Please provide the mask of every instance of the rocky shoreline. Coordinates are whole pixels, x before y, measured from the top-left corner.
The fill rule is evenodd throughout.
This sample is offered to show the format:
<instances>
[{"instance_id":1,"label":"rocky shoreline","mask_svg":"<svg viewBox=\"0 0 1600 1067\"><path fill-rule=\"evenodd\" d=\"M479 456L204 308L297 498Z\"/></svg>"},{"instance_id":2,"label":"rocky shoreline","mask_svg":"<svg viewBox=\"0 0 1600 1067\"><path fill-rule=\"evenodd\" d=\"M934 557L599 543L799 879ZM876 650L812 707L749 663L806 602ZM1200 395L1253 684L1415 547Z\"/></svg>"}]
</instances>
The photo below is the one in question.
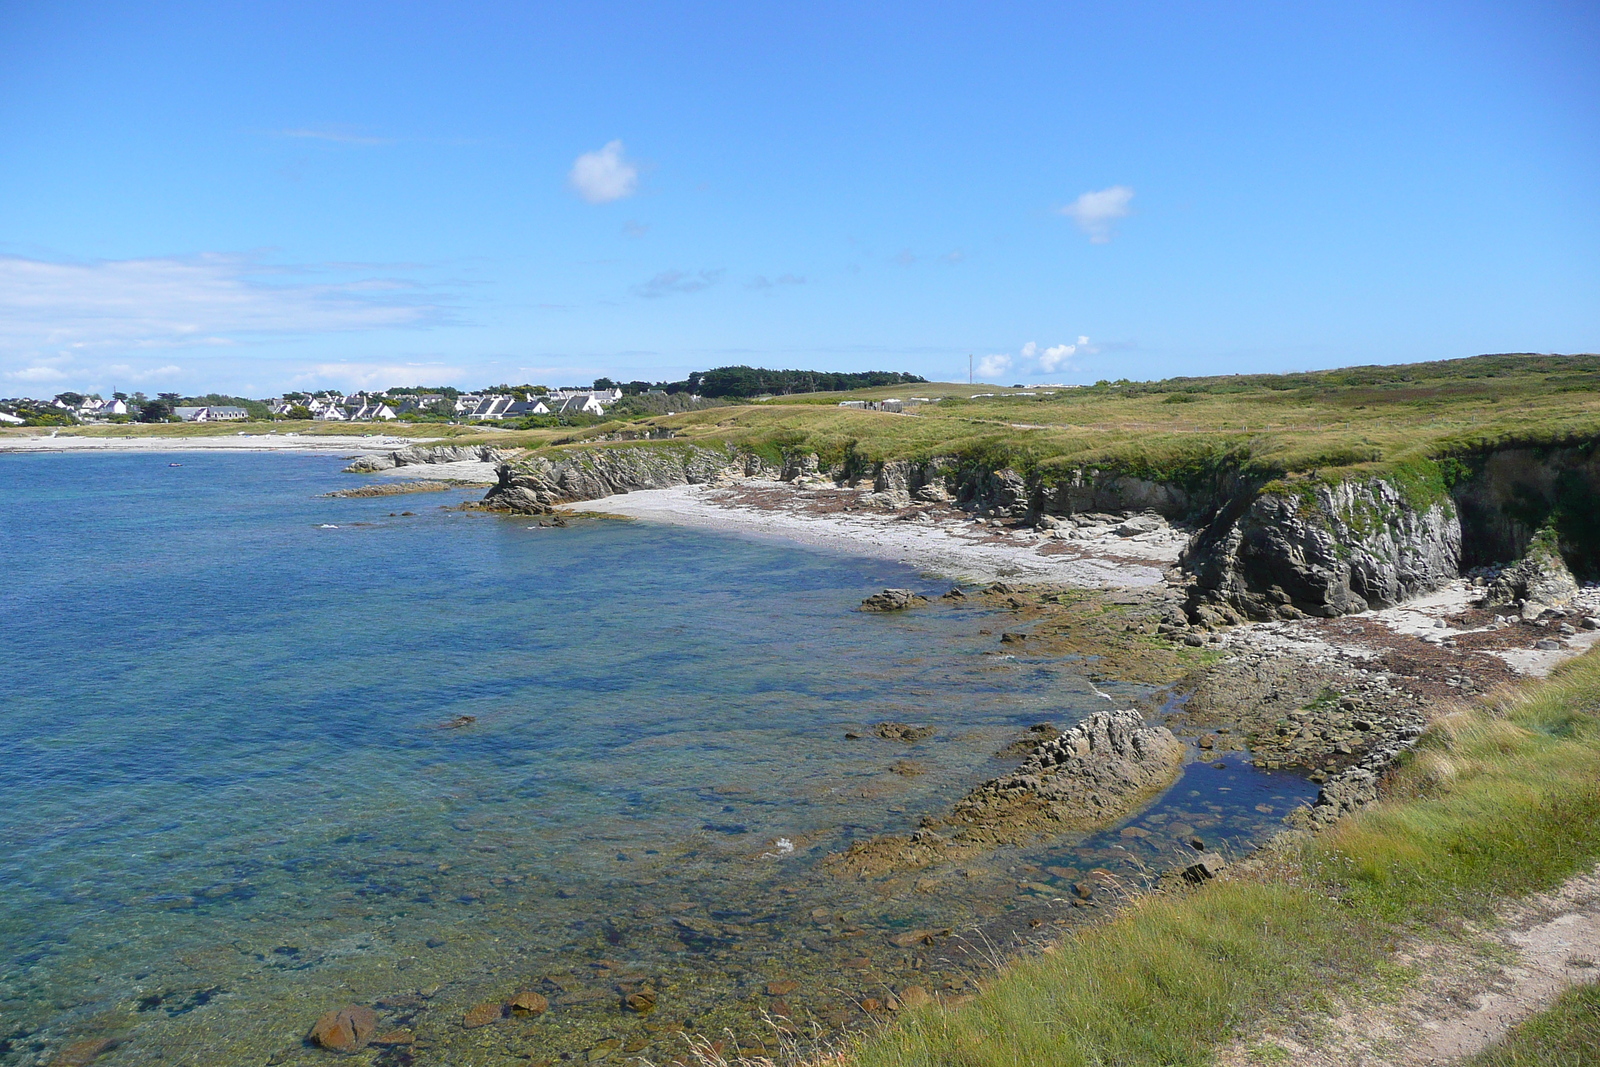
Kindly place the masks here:
<instances>
[{"instance_id":1,"label":"rocky shoreline","mask_svg":"<svg viewBox=\"0 0 1600 1067\"><path fill-rule=\"evenodd\" d=\"M778 467L747 454L659 448L505 463L480 509L556 520L580 503L606 513L653 517L649 503L671 498L674 522L693 512L704 525L789 536L796 529L841 528L840 546L872 542L881 556L884 530L936 532L966 553L916 555L897 540L892 549L951 575L990 573L987 585L947 593L883 590L861 606L874 614L970 609L997 667L1071 658L1097 683L1135 682L1152 695L1132 709L1116 700L1063 731L1041 722L996 754L1013 766L968 791L945 810L924 813L916 831L858 840L820 861L822 875L869 887L884 901L938 896L953 885L994 894L973 916L976 940L1029 952L1143 890L1201 883L1273 836L1219 842L1201 817L1203 802L1151 813L1199 775L1249 770L1316 787L1277 829L1314 830L1379 797L1385 771L1455 699L1541 672L1600 639L1600 590L1580 588L1549 556L1494 573L1456 578L1460 552L1442 507L1420 511L1379 489L1322 500L1324 512L1391 509L1404 541L1440 547L1413 558L1398 540L1366 555L1340 556L1317 523L1272 502L1203 527L1188 527L1160 511L1174 502L1149 489L1147 506L1131 510L1097 497L1069 515L1040 514L1029 505L1027 479L995 477L978 507L957 507L946 483L888 465L850 485L800 457ZM815 933L801 942L818 969L753 983L745 961L764 933L748 911L705 912L686 905L665 915L641 906L641 921L726 965L743 995L735 1009L777 1020L778 1035L860 1028L927 998L960 1003L983 956L950 927L885 928L821 906L811 912ZM655 1051L671 1028L653 1013L680 996L669 979L617 964L598 971L618 1031L580 1052L588 1060ZM576 1007L585 982L553 974L458 1013L456 1027L476 1034ZM885 722L844 735L848 743L887 744L904 753L888 770L916 776L918 747L930 740L917 724ZM1117 872L1118 841L1139 842L1157 826L1175 843L1139 880ZM324 1017L324 1033L373 1033L411 1018L368 1019L352 1005ZM1298 575L1323 584L1259 583L1267 558L1308 560ZM854 988L852 1009L832 1007L820 984ZM741 1036L724 1051L769 1055L772 1044ZM1227 565L1206 572L1202 551ZM638 1022L639 1036L625 1037L623 1021ZM795 842L770 842L764 858ZM515 1011L518 997L541 1012ZM782 912L782 893L764 906Z\"/></svg>"}]
</instances>

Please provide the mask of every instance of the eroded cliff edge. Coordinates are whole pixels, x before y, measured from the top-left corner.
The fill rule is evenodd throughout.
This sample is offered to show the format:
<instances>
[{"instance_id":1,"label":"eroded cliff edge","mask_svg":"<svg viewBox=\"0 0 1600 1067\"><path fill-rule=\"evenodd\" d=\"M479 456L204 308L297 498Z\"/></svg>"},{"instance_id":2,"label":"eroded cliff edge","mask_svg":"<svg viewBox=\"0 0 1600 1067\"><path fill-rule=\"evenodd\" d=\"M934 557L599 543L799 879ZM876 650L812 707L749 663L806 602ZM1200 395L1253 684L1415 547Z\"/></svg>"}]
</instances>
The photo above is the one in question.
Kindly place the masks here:
<instances>
[{"instance_id":1,"label":"eroded cliff edge","mask_svg":"<svg viewBox=\"0 0 1600 1067\"><path fill-rule=\"evenodd\" d=\"M1211 628L1248 619L1332 617L1391 606L1439 587L1471 567L1519 565L1524 569L1494 588L1506 600L1556 605L1575 579L1600 579L1600 444L1590 441L1552 445L1483 446L1387 467L1365 465L1291 474L1253 469L1248 456L1221 452L1174 469L1056 466L1000 456L944 455L920 459L868 460L852 446L830 460L810 451L651 440L549 448L505 463L481 507L530 514L630 491L758 477L806 484L828 482L868 490L865 501L890 510L936 501L1013 524L1047 526L1063 517L1092 512L1154 512L1197 529L1180 562L1189 582L1186 610L1192 623Z\"/></svg>"}]
</instances>

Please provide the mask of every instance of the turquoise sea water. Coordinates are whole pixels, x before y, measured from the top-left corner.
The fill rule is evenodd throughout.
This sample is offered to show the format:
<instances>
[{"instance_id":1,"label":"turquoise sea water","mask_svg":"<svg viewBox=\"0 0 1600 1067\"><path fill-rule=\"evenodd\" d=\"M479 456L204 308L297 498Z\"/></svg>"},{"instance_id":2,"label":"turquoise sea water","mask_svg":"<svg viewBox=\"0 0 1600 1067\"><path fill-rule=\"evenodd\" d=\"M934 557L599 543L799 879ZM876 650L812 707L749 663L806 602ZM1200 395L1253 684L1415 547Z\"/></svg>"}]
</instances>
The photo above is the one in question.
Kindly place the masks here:
<instances>
[{"instance_id":1,"label":"turquoise sea water","mask_svg":"<svg viewBox=\"0 0 1600 1067\"><path fill-rule=\"evenodd\" d=\"M1310 791L1299 779L1198 765L1140 823L1150 836L1096 835L882 886L837 878L820 861L860 836L910 829L1004 767L992 754L1032 722L1069 723L1103 704L1071 663L996 657L981 610L944 605L889 618L852 611L864 595L893 584L941 593L946 585L901 566L661 526L597 519L558 529L447 508L477 492L331 500L319 494L358 483L334 456L193 454L0 456L0 679L0 1064L42 1064L76 1040L116 1042L96 1063L313 1063L327 1058L302 1040L319 1013L346 1003L379 1004L383 1029L409 1028L416 1044L361 1053L364 1062L462 1064L673 1057L687 1029L750 1046L771 1036L769 981L797 981L776 1007L824 1029L863 1022L862 1000L909 986L959 991L977 966L957 937L904 949L892 939L910 929L1018 928L1071 913L1044 867L1133 873L1172 854L1171 825L1244 840ZM547 1015L466 1031L462 1012L528 988L550 997ZM926 723L938 732L913 746L877 739L861 729L882 720ZM641 1017L620 1004L641 983L657 991L658 1009Z\"/></svg>"}]
</instances>

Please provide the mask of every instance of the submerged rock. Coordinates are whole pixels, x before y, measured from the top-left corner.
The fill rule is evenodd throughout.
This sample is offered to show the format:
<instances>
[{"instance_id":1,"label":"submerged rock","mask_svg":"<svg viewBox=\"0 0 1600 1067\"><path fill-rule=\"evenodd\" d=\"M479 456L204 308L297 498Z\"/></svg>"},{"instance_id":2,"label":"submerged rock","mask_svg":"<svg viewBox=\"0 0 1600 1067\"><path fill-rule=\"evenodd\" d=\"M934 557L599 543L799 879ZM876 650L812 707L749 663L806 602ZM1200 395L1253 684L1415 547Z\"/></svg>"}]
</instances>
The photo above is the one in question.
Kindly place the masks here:
<instances>
[{"instance_id":1,"label":"submerged rock","mask_svg":"<svg viewBox=\"0 0 1600 1067\"><path fill-rule=\"evenodd\" d=\"M312 1042L325 1049L338 1052L354 1052L366 1047L377 1025L376 1013L369 1007L361 1005L350 1005L326 1013L319 1018L310 1031L309 1037Z\"/></svg>"},{"instance_id":2,"label":"submerged rock","mask_svg":"<svg viewBox=\"0 0 1600 1067\"><path fill-rule=\"evenodd\" d=\"M919 726L895 722L881 722L876 725L875 729L876 735L883 739L904 741L909 743L919 741L931 736L936 732L934 728L929 726Z\"/></svg>"},{"instance_id":3,"label":"submerged rock","mask_svg":"<svg viewBox=\"0 0 1600 1067\"><path fill-rule=\"evenodd\" d=\"M506 1016L506 1010L504 1005L498 1002L484 1002L473 1006L463 1015L462 1026L467 1029L475 1029L501 1022Z\"/></svg>"},{"instance_id":4,"label":"submerged rock","mask_svg":"<svg viewBox=\"0 0 1600 1067\"><path fill-rule=\"evenodd\" d=\"M120 1042L109 1038L86 1038L71 1042L61 1048L49 1062L54 1067L86 1067L99 1057L117 1047Z\"/></svg>"},{"instance_id":5,"label":"submerged rock","mask_svg":"<svg viewBox=\"0 0 1600 1067\"><path fill-rule=\"evenodd\" d=\"M530 991L523 991L514 996L510 1002L510 1007L514 1015L539 1015L548 1010L548 1000L544 995Z\"/></svg>"}]
</instances>

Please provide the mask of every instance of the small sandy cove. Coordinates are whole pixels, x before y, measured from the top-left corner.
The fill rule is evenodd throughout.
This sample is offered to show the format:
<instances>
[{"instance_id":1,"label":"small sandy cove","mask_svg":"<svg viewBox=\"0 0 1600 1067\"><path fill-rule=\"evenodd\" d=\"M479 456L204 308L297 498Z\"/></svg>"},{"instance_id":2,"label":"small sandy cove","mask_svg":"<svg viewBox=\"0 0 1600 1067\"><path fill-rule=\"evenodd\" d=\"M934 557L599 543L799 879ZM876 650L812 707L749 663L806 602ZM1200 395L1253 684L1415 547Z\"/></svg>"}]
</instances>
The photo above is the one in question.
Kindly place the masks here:
<instances>
[{"instance_id":1,"label":"small sandy cove","mask_svg":"<svg viewBox=\"0 0 1600 1067\"><path fill-rule=\"evenodd\" d=\"M784 539L821 549L893 560L957 580L987 582L1001 579L1096 588L1158 585L1188 539L1188 533L1153 519L1149 530L1119 536L1120 518L1106 515L1104 522L1073 531L1073 539L1062 539L1050 532L985 522L947 505L922 505L892 510L863 501L864 491L831 486L807 487L751 479L730 484L681 486L635 492L572 504L572 509L746 535Z\"/></svg>"}]
</instances>

